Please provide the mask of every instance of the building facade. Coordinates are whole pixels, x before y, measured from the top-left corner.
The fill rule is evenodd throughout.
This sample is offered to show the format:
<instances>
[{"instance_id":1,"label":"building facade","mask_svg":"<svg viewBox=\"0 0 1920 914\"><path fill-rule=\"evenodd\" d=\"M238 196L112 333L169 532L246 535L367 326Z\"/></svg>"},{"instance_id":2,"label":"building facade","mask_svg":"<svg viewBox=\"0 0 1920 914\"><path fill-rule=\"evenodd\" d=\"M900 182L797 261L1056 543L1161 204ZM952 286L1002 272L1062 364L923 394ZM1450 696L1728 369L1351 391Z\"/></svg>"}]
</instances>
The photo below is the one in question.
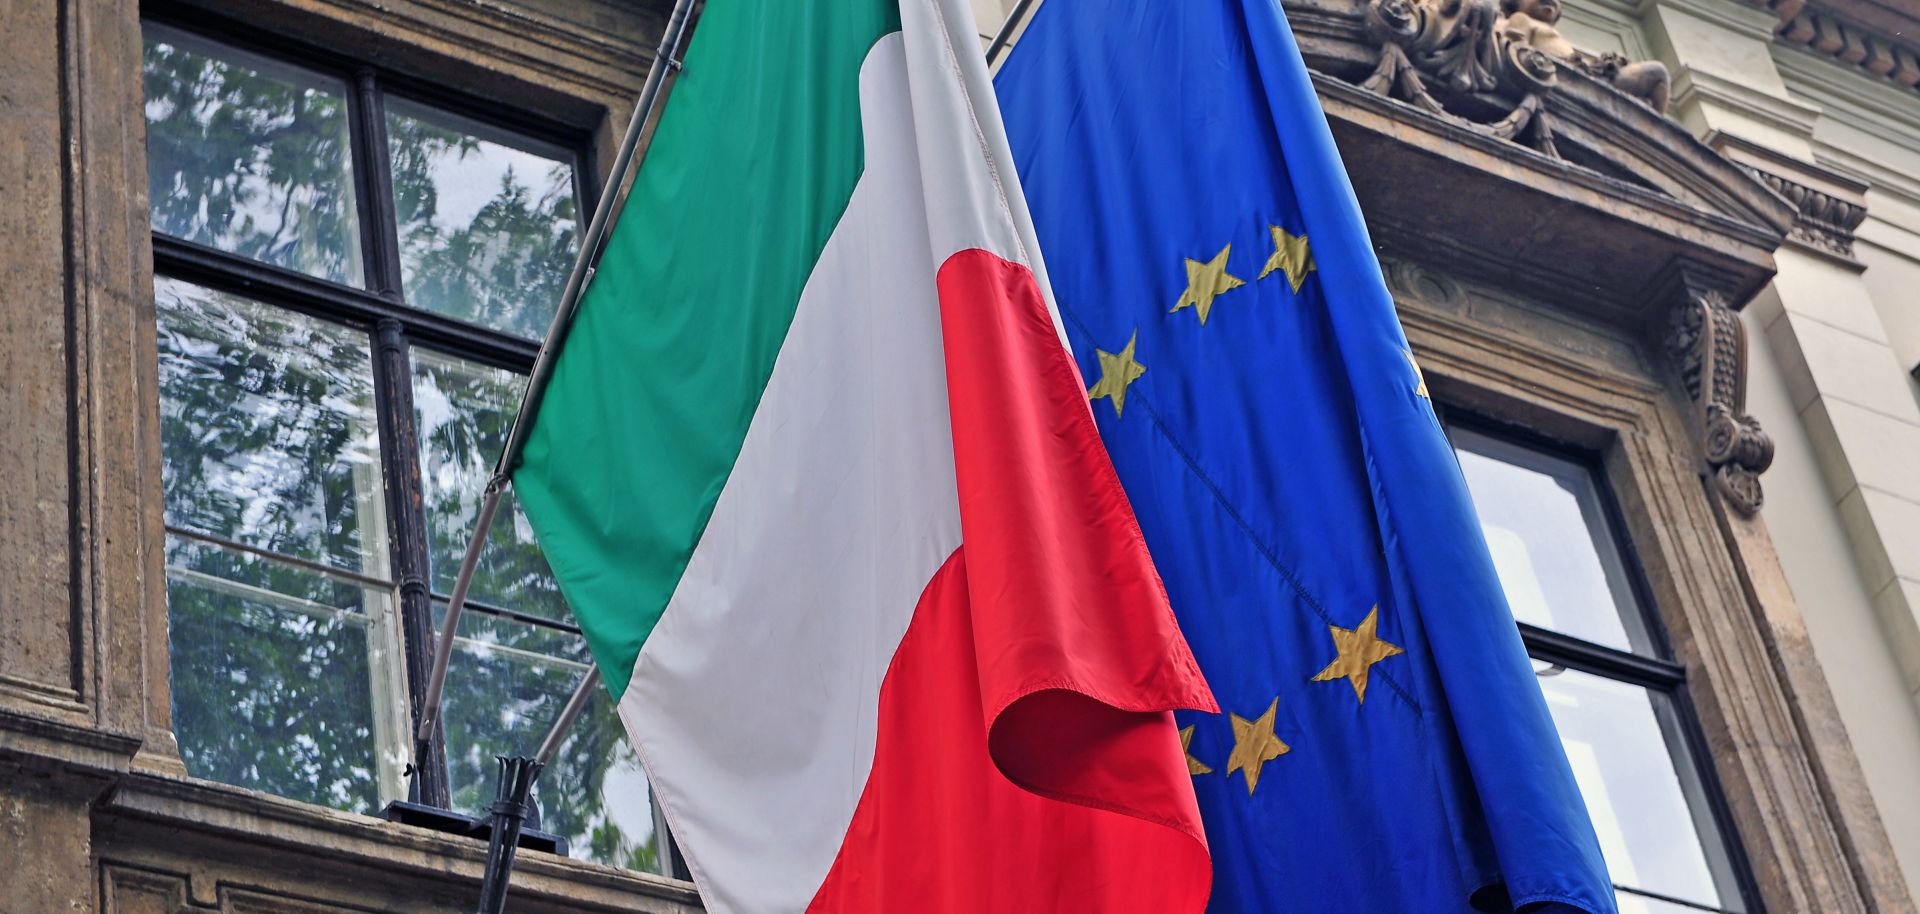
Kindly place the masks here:
<instances>
[{"instance_id":1,"label":"building facade","mask_svg":"<svg viewBox=\"0 0 1920 914\"><path fill-rule=\"evenodd\" d=\"M0 751L0 912L457 911L474 903L485 842L382 817L394 799L474 813L491 801L493 754L530 752L585 668L586 655L523 519L496 524L451 665L444 726L420 760L411 748L434 632L492 460L664 25L666 2L623 0L17 0L0 7L0 528ZM1912 912L1920 875L1920 255L1920 7L1886 0L1286 0L1435 403L1453 438L1514 609L1629 912ZM541 784L542 829L566 839L568 853L520 856L515 911L697 911L699 903L605 701L592 707ZM985 43L1015 3L974 0Z\"/></svg>"}]
</instances>

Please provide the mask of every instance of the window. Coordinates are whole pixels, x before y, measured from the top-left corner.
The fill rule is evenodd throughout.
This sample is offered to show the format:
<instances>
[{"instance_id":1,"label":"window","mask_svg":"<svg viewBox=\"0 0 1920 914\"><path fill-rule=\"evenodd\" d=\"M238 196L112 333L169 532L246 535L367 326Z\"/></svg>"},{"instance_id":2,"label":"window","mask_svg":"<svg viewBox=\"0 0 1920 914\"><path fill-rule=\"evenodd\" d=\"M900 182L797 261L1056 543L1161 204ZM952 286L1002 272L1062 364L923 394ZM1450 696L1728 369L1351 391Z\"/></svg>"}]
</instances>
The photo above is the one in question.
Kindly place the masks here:
<instances>
[{"instance_id":1,"label":"window","mask_svg":"<svg viewBox=\"0 0 1920 914\"><path fill-rule=\"evenodd\" d=\"M1708 773L1698 763L1704 756L1686 699L1683 669L1669 658L1627 550L1623 548L1602 482L1587 462L1470 428L1448 429L1497 569L1588 808L1616 887L1622 914L1686 914L1690 912L1746 912L1744 881L1726 840L1725 817Z\"/></svg>"},{"instance_id":2,"label":"window","mask_svg":"<svg viewBox=\"0 0 1920 914\"><path fill-rule=\"evenodd\" d=\"M350 811L370 812L407 795L412 706L468 531L573 259L583 199L582 137L548 125L521 130L477 115L479 106L322 54L224 30L217 38L158 21L144 26L144 74L159 357L174 726L190 774ZM422 798L472 812L491 802L495 753L531 752L591 662L523 515L511 505L495 527L464 618L446 692L444 764L429 758ZM603 693L539 783L544 829L568 837L577 856L660 873L659 829L645 778Z\"/></svg>"}]
</instances>

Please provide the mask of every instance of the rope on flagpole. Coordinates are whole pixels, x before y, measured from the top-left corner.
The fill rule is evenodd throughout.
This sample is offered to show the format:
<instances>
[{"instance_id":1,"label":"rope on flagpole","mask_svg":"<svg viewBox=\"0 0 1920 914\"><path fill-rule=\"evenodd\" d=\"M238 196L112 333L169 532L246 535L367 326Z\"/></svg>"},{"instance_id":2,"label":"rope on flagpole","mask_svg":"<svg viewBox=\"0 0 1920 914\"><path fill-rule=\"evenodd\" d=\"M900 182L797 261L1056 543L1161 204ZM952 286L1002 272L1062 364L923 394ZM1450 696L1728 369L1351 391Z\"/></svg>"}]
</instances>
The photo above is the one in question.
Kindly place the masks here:
<instances>
[{"instance_id":1,"label":"rope on flagpole","mask_svg":"<svg viewBox=\"0 0 1920 914\"><path fill-rule=\"evenodd\" d=\"M641 143L648 124L656 115L667 74L682 68L681 54L695 0L676 0L609 174L609 182L596 205L559 304L542 343L508 437L486 487L485 498L465 552L440 631L415 738L414 763L408 767L416 795L419 782L419 766L441 716L441 698L459 620L488 532L522 451L541 397L551 376L553 362L604 247L608 231L629 173L645 159L646 147Z\"/></svg>"},{"instance_id":2,"label":"rope on flagpole","mask_svg":"<svg viewBox=\"0 0 1920 914\"><path fill-rule=\"evenodd\" d=\"M1013 36L1027 17L1030 10L1035 4L1035 0L1019 0L991 41L985 52L987 66L992 67L1011 42Z\"/></svg>"}]
</instances>

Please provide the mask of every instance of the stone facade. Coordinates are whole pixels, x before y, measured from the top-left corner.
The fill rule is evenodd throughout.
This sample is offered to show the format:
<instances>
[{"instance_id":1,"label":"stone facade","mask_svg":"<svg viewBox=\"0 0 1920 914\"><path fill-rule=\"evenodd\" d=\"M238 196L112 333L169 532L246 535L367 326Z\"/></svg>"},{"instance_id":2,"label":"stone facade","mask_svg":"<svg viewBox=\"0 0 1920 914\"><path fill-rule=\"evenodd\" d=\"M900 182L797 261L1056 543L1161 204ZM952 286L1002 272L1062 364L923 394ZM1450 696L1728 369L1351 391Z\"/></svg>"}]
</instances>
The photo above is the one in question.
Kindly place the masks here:
<instances>
[{"instance_id":1,"label":"stone facade","mask_svg":"<svg viewBox=\"0 0 1920 914\"><path fill-rule=\"evenodd\" d=\"M1535 59L1512 45L1490 11L1425 46L1389 25L1452 7L1435 0L1287 0L1435 400L1598 454L1699 715L1710 762L1760 902L1770 912L1912 914L1920 867L1920 405L1910 371L1920 358L1920 98L1913 91L1919 17L1877 0L1577 0L1552 23L1579 53ZM0 686L0 860L0 912L460 911L473 904L484 845L186 777L173 736L162 533L153 276L141 100L140 5L129 0L0 0L0 409ZM662 3L596 0L172 0L175 15L208 12L573 124L592 133L605 163L662 29ZM515 911L696 911L690 884L528 851L515 874ZM1449 94L1437 51L1466 36L1511 57L1480 86ZM1647 94L1621 92L1624 65L1659 62L1672 90L1665 115ZM974 0L985 40L1013 2Z\"/></svg>"},{"instance_id":2,"label":"stone facade","mask_svg":"<svg viewBox=\"0 0 1920 914\"><path fill-rule=\"evenodd\" d=\"M0 246L0 332L8 342L0 367L0 560L0 757L0 910L10 914L67 913L471 911L486 850L485 844L187 778L171 734L165 576L163 571L154 305L142 110L141 3L108 0L31 0L0 4ZM654 5L576 0L358 2L354 0L246 0L168 5L179 16L215 15L357 54L391 69L454 85L591 130L607 161L644 77L665 16ZM522 855L514 886L515 911L573 912L698 910L687 883L530 852Z\"/></svg>"}]
</instances>

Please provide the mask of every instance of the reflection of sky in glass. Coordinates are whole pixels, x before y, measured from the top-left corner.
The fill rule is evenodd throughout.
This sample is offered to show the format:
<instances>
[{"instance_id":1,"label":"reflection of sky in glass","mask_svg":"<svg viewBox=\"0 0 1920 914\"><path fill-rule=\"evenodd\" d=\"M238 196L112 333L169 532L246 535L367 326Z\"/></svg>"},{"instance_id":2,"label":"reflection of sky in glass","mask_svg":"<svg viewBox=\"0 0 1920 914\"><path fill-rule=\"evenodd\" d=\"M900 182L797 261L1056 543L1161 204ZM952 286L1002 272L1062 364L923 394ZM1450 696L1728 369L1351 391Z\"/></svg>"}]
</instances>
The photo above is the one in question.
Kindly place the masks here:
<instances>
[{"instance_id":1,"label":"reflection of sky in glass","mask_svg":"<svg viewBox=\"0 0 1920 914\"><path fill-rule=\"evenodd\" d=\"M421 348L414 348L414 400L419 426L420 458L432 555L433 586L442 593L450 592L492 470L518 406L525 382L523 376ZM556 619L570 618L526 516L509 488L472 583L473 598Z\"/></svg>"},{"instance_id":2,"label":"reflection of sky in glass","mask_svg":"<svg viewBox=\"0 0 1920 914\"><path fill-rule=\"evenodd\" d=\"M584 643L572 634L468 611L460 620L460 637L449 668L446 697L447 755L455 808L485 808L495 789L497 754L530 753L555 722L571 692L590 667ZM600 689L539 781L536 793L542 812L542 829L568 837L572 857L659 872L650 788L604 689Z\"/></svg>"},{"instance_id":3,"label":"reflection of sky in glass","mask_svg":"<svg viewBox=\"0 0 1920 914\"><path fill-rule=\"evenodd\" d=\"M158 25L147 24L144 62L151 225L156 231L341 283L359 285L363 279L344 82Z\"/></svg>"},{"instance_id":4,"label":"reflection of sky in glass","mask_svg":"<svg viewBox=\"0 0 1920 914\"><path fill-rule=\"evenodd\" d=\"M1569 460L1457 428L1450 433L1509 604L1520 621L1620 650L1649 650L1638 607L1607 525L1593 471ZM1678 765L1688 765L1666 695L1579 671L1554 668L1536 660L1536 670L1615 884L1716 907L1724 903ZM1619 900L1621 914L1667 914L1694 909L1622 891Z\"/></svg>"},{"instance_id":5,"label":"reflection of sky in glass","mask_svg":"<svg viewBox=\"0 0 1920 914\"><path fill-rule=\"evenodd\" d=\"M580 732L567 742L570 747L585 739L607 746L610 757L600 785L570 785L563 782L580 774L576 771L555 771L555 786L583 788L592 791L593 801L585 815L565 824L573 856L617 866L628 866L663 874L655 838L657 821L647 776L626 736L604 688L597 692L590 710L579 721ZM635 860L636 852L656 854L651 861ZM594 848L594 832L603 834L600 848Z\"/></svg>"},{"instance_id":6,"label":"reflection of sky in glass","mask_svg":"<svg viewBox=\"0 0 1920 914\"><path fill-rule=\"evenodd\" d=\"M384 511L368 341L362 333L287 311L165 277L155 282L167 522L175 526L377 576L386 574Z\"/></svg>"},{"instance_id":7,"label":"reflection of sky in glass","mask_svg":"<svg viewBox=\"0 0 1920 914\"><path fill-rule=\"evenodd\" d=\"M617 744L615 762L608 772L602 790L606 805L602 810L606 819L631 839L643 843L653 840L655 823L649 784L644 770L629 743L622 739Z\"/></svg>"},{"instance_id":8,"label":"reflection of sky in glass","mask_svg":"<svg viewBox=\"0 0 1920 914\"><path fill-rule=\"evenodd\" d=\"M1683 789L1653 702L1665 700L1642 688L1567 669L1539 679L1591 816L1614 883L1713 906L1721 902ZM1667 908L1656 901L1622 895L1621 914L1654 914Z\"/></svg>"},{"instance_id":9,"label":"reflection of sky in glass","mask_svg":"<svg viewBox=\"0 0 1920 914\"><path fill-rule=\"evenodd\" d=\"M572 264L576 218L572 158L564 151L403 99L387 100L387 122L406 298L409 304L533 339L543 335Z\"/></svg>"},{"instance_id":10,"label":"reflection of sky in glass","mask_svg":"<svg viewBox=\"0 0 1920 914\"><path fill-rule=\"evenodd\" d=\"M1632 611L1629 594L1619 592L1609 578L1593 534L1597 505L1586 470L1573 465L1556 466L1557 475L1477 452L1483 449L1518 450L1465 432L1455 432L1458 457L1512 612L1521 621L1622 650L1632 649L1620 608L1624 605ZM1550 458L1529 454L1536 465L1547 464Z\"/></svg>"}]
</instances>

